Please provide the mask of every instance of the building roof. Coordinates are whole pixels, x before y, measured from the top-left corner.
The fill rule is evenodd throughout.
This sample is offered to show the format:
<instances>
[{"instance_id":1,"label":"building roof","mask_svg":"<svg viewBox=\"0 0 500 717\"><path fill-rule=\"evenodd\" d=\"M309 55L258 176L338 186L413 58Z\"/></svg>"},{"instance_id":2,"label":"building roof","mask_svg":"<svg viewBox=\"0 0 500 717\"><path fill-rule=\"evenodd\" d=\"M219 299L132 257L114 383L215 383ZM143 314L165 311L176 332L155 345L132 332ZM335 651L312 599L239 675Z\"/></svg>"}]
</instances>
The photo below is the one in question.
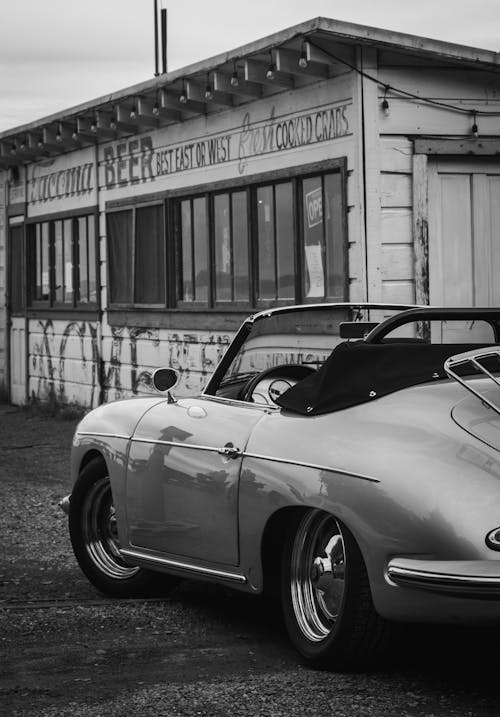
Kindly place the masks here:
<instances>
[{"instance_id":1,"label":"building roof","mask_svg":"<svg viewBox=\"0 0 500 717\"><path fill-rule=\"evenodd\" d=\"M405 64L457 66L498 73L500 69L500 53L371 27L318 17L230 51L153 78L140 83L0 133L0 169L34 162L92 145L176 123L201 115L208 115L242 105L254 100L302 86L357 69L356 46L372 46L383 52L405 56Z\"/></svg>"}]
</instances>

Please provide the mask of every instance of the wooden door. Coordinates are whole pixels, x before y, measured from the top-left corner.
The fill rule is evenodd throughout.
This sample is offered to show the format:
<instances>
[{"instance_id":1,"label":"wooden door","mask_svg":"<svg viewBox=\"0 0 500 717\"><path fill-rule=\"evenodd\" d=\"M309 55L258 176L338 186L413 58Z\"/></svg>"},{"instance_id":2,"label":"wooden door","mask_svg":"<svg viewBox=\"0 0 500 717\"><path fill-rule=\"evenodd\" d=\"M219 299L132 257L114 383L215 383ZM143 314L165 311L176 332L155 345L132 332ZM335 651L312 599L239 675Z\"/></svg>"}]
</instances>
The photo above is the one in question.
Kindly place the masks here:
<instances>
[{"instance_id":1,"label":"wooden door","mask_svg":"<svg viewBox=\"0 0 500 717\"><path fill-rule=\"evenodd\" d=\"M497 161L477 161L464 159L437 159L429 162L429 293L431 306L500 306L500 165ZM468 326L464 335L453 336L458 340L482 340L480 327Z\"/></svg>"}]
</instances>

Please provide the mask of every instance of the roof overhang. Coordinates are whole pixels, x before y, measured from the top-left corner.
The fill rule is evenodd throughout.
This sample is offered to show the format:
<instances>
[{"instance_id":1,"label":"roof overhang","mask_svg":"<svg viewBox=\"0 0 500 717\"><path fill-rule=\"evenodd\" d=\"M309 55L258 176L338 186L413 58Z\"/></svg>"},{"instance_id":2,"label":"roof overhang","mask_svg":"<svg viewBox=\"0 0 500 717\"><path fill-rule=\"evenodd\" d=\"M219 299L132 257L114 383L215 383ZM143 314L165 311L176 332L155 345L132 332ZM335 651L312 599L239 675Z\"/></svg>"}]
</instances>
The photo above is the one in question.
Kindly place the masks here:
<instances>
[{"instance_id":1,"label":"roof overhang","mask_svg":"<svg viewBox=\"0 0 500 717\"><path fill-rule=\"evenodd\" d=\"M89 146L177 123L201 115L209 115L278 93L351 71L356 64L355 49L360 46L371 46L434 63L438 62L497 72L500 64L499 53L319 17L284 30L233 50L173 71L21 126L0 133L0 169L35 162Z\"/></svg>"}]
</instances>

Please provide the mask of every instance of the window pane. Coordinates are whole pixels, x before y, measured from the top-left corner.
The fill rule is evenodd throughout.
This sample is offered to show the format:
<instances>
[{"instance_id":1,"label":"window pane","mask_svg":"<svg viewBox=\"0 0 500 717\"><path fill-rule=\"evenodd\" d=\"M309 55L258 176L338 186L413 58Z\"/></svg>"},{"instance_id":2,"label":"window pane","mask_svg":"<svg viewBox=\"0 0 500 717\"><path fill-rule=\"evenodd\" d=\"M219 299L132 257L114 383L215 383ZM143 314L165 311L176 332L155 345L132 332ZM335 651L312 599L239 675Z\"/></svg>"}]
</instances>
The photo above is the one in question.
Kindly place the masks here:
<instances>
[{"instance_id":1,"label":"window pane","mask_svg":"<svg viewBox=\"0 0 500 717\"><path fill-rule=\"evenodd\" d=\"M54 221L54 246L55 268L55 292L54 297L56 302L62 302L64 299L64 257L63 234L63 228L62 221Z\"/></svg>"},{"instance_id":2,"label":"window pane","mask_svg":"<svg viewBox=\"0 0 500 717\"><path fill-rule=\"evenodd\" d=\"M199 198L194 200L193 205L193 222L194 244L195 284L195 300L198 302L208 302L208 230L207 203L205 198Z\"/></svg>"},{"instance_id":3,"label":"window pane","mask_svg":"<svg viewBox=\"0 0 500 717\"><path fill-rule=\"evenodd\" d=\"M88 295L90 302L97 302L97 297L96 265L96 250L95 227L95 220L93 216L89 216L87 219L88 253L88 280L89 284Z\"/></svg>"},{"instance_id":4,"label":"window pane","mask_svg":"<svg viewBox=\"0 0 500 717\"><path fill-rule=\"evenodd\" d=\"M324 180L325 202L325 214L324 218L326 245L327 287L327 294L329 298L342 301L345 297L345 254L344 221L342 203L341 173L337 172L325 176Z\"/></svg>"},{"instance_id":5,"label":"window pane","mask_svg":"<svg viewBox=\"0 0 500 717\"><path fill-rule=\"evenodd\" d=\"M187 200L181 202L181 235L182 257L182 287L181 298L185 301L193 301L194 297L193 280L192 232L191 211L191 201Z\"/></svg>"},{"instance_id":6,"label":"window pane","mask_svg":"<svg viewBox=\"0 0 500 717\"><path fill-rule=\"evenodd\" d=\"M78 220L78 280L77 284L78 288L78 300L83 303L88 303L88 262L87 239L87 217L80 217Z\"/></svg>"},{"instance_id":7,"label":"window pane","mask_svg":"<svg viewBox=\"0 0 500 717\"><path fill-rule=\"evenodd\" d=\"M22 225L11 227L9 231L10 264L9 271L10 299L12 310L15 313L21 311L25 308L24 291L24 229Z\"/></svg>"},{"instance_id":8,"label":"window pane","mask_svg":"<svg viewBox=\"0 0 500 717\"><path fill-rule=\"evenodd\" d=\"M73 230L72 232L73 222L72 218L64 221L63 227L64 233L64 301L73 304Z\"/></svg>"},{"instance_id":9,"label":"window pane","mask_svg":"<svg viewBox=\"0 0 500 717\"><path fill-rule=\"evenodd\" d=\"M293 194L291 183L277 184L275 188L276 210L276 241L277 263L277 274L278 286L277 297L281 299L293 299L295 295L294 229Z\"/></svg>"},{"instance_id":10,"label":"window pane","mask_svg":"<svg viewBox=\"0 0 500 717\"><path fill-rule=\"evenodd\" d=\"M273 193L273 186L260 187L257 192L257 217L258 239L258 253L259 257L258 266L259 270L258 295L259 299L273 299L276 297L275 274L274 220Z\"/></svg>"},{"instance_id":11,"label":"window pane","mask_svg":"<svg viewBox=\"0 0 500 717\"><path fill-rule=\"evenodd\" d=\"M234 300L248 302L250 298L249 291L248 243L248 226L247 203L247 196L246 192L237 192L232 195L232 224L233 246L233 264L234 286Z\"/></svg>"},{"instance_id":12,"label":"window pane","mask_svg":"<svg viewBox=\"0 0 500 717\"><path fill-rule=\"evenodd\" d=\"M49 301L50 297L50 277L49 254L49 224L44 222L41 226L40 251L40 264L41 288L40 299Z\"/></svg>"},{"instance_id":13,"label":"window pane","mask_svg":"<svg viewBox=\"0 0 500 717\"><path fill-rule=\"evenodd\" d=\"M132 285L132 210L119 211L107 214L107 225L110 295L111 302L131 303L133 298Z\"/></svg>"},{"instance_id":14,"label":"window pane","mask_svg":"<svg viewBox=\"0 0 500 717\"><path fill-rule=\"evenodd\" d=\"M216 301L232 301L231 241L229 201L229 194L223 194L214 196L214 218L215 260L216 270L215 281Z\"/></svg>"},{"instance_id":15,"label":"window pane","mask_svg":"<svg viewBox=\"0 0 500 717\"><path fill-rule=\"evenodd\" d=\"M165 296L164 236L163 225L163 207L159 205L136 209L135 263L135 303L165 304Z\"/></svg>"},{"instance_id":16,"label":"window pane","mask_svg":"<svg viewBox=\"0 0 500 717\"><path fill-rule=\"evenodd\" d=\"M304 236L304 256L305 260L304 281L304 297L309 298L325 298L324 266L323 211L323 201L321 176L303 180L303 204L304 224L303 228Z\"/></svg>"}]
</instances>

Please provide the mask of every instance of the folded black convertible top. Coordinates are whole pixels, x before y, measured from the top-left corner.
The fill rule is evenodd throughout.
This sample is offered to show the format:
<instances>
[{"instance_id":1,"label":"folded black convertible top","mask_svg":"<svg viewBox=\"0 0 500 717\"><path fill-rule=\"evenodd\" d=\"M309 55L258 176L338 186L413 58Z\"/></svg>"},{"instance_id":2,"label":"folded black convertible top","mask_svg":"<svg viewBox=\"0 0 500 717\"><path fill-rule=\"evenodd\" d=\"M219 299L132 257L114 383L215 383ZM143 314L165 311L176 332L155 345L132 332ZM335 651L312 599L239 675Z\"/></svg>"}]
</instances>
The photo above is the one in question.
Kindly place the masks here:
<instances>
[{"instance_id":1,"label":"folded black convertible top","mask_svg":"<svg viewBox=\"0 0 500 717\"><path fill-rule=\"evenodd\" d=\"M451 356L482 347L477 344L432 344L413 342L404 342L375 344L358 341L341 343L332 352L324 364L315 372L302 380L282 394L276 401L282 408L305 415L316 415L335 411L374 400L380 397L410 386L446 378L443 366L445 360Z\"/></svg>"}]
</instances>

